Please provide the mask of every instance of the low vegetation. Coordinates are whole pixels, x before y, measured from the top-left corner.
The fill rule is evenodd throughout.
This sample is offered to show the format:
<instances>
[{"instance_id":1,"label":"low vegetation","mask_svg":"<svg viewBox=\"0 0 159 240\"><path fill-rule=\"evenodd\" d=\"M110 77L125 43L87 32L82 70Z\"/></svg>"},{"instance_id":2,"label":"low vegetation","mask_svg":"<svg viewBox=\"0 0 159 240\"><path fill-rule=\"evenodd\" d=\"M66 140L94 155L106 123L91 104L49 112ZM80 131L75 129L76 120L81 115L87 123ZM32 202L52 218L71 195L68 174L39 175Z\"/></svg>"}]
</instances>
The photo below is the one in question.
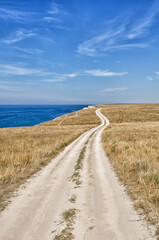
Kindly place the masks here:
<instances>
[{"instance_id":1,"label":"low vegetation","mask_svg":"<svg viewBox=\"0 0 159 240\"><path fill-rule=\"evenodd\" d=\"M145 218L152 224L158 228L156 232L159 237L159 104L138 104L136 105L104 105L102 111L109 119L111 123L107 129L105 129L103 136L103 144L107 154L119 178L124 184L131 197L134 201L134 205L140 214L144 214Z\"/></svg>"},{"instance_id":2,"label":"low vegetation","mask_svg":"<svg viewBox=\"0 0 159 240\"><path fill-rule=\"evenodd\" d=\"M66 225L66 226L59 234L55 236L54 240L70 240L74 239L74 235L72 234L73 226L75 220L76 214L76 209L72 208L71 208L67 210L63 213L63 220L65 221Z\"/></svg>"},{"instance_id":3,"label":"low vegetation","mask_svg":"<svg viewBox=\"0 0 159 240\"><path fill-rule=\"evenodd\" d=\"M90 109L88 110L87 109L78 111L68 114L67 114L55 119L54 121L49 121L42 124L42 125L49 126L59 126L76 125L92 125L97 124L97 125L101 123L101 122L99 118L95 113L95 109Z\"/></svg>"},{"instance_id":4,"label":"low vegetation","mask_svg":"<svg viewBox=\"0 0 159 240\"><path fill-rule=\"evenodd\" d=\"M90 110L83 110L60 117L59 118L36 126L30 127L6 128L0 129L0 210L4 209L7 203L8 198L17 187L33 174L39 170L45 165L71 142L87 130L95 126L100 122L98 118L95 113L95 109ZM63 121L59 126L59 123L65 118L65 122Z\"/></svg>"},{"instance_id":5,"label":"low vegetation","mask_svg":"<svg viewBox=\"0 0 159 240\"><path fill-rule=\"evenodd\" d=\"M76 188L80 186L82 182L80 180L80 176L81 178L80 172L83 166L83 162L85 154L86 148L86 144L88 143L86 143L81 151L78 159L75 166L74 172L71 178L74 183L75 183L76 187Z\"/></svg>"}]
</instances>

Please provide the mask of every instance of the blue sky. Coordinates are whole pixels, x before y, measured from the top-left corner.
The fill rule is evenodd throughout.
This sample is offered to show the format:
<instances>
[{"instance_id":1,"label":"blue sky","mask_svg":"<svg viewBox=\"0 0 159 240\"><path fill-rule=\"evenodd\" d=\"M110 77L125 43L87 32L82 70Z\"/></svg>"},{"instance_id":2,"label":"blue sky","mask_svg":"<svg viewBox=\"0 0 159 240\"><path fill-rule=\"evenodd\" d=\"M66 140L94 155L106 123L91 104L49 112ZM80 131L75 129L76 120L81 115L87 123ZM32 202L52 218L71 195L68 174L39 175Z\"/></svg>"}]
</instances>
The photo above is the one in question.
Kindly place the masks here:
<instances>
[{"instance_id":1,"label":"blue sky","mask_svg":"<svg viewBox=\"0 0 159 240\"><path fill-rule=\"evenodd\" d=\"M0 0L0 104L80 104L95 103L150 102L159 102L159 0L155 1L143 0L108 0L59 0L55 1L47 0Z\"/></svg>"}]
</instances>

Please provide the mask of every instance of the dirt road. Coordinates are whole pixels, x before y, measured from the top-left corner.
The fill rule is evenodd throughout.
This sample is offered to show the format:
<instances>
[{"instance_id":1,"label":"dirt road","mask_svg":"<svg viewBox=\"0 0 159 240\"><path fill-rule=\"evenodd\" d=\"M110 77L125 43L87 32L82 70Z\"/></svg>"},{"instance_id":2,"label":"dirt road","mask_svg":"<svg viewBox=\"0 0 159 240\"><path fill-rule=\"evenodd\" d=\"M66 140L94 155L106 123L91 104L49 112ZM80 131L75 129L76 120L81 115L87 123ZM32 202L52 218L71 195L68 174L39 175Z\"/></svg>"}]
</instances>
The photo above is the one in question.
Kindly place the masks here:
<instances>
[{"instance_id":1,"label":"dirt road","mask_svg":"<svg viewBox=\"0 0 159 240\"><path fill-rule=\"evenodd\" d=\"M153 239L145 226L133 209L132 204L123 189L120 185L110 165L102 147L101 136L104 129L110 122L97 110L96 112L102 121L101 125L86 132L71 144L57 157L46 167L37 174L18 190L17 196L13 198L7 208L0 214L0 240L49 240L53 239L60 240L68 239L87 240L136 240Z\"/></svg>"}]
</instances>

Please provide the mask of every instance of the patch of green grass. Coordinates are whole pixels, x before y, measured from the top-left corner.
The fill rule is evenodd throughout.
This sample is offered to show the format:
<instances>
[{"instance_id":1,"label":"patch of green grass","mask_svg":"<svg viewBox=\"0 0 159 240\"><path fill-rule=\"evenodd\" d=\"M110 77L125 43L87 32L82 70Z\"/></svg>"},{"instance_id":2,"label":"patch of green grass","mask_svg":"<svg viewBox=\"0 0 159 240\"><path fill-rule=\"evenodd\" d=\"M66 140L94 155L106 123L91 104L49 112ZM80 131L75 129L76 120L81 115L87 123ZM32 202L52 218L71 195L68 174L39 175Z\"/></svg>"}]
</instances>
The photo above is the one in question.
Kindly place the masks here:
<instances>
[{"instance_id":1,"label":"patch of green grass","mask_svg":"<svg viewBox=\"0 0 159 240\"><path fill-rule=\"evenodd\" d=\"M74 239L74 235L72 234L73 226L76 215L76 210L75 208L71 208L67 210L63 213L63 219L66 223L66 225L65 229L62 230L61 233L55 236L54 240L72 240Z\"/></svg>"},{"instance_id":2,"label":"patch of green grass","mask_svg":"<svg viewBox=\"0 0 159 240\"><path fill-rule=\"evenodd\" d=\"M72 222L72 221L75 217L76 213L76 209L72 208L73 209L66 210L63 214L63 219L68 223Z\"/></svg>"},{"instance_id":3,"label":"patch of green grass","mask_svg":"<svg viewBox=\"0 0 159 240\"><path fill-rule=\"evenodd\" d=\"M68 200L72 203L75 203L76 201L76 196L74 195Z\"/></svg>"},{"instance_id":4,"label":"patch of green grass","mask_svg":"<svg viewBox=\"0 0 159 240\"><path fill-rule=\"evenodd\" d=\"M75 171L77 171L81 169L83 165L83 161L82 160L84 159L84 155L86 150L86 146L84 146L80 154L75 167Z\"/></svg>"},{"instance_id":5,"label":"patch of green grass","mask_svg":"<svg viewBox=\"0 0 159 240\"><path fill-rule=\"evenodd\" d=\"M87 142L82 149L82 151L80 153L79 157L75 166L75 170L71 178L72 178L72 181L75 182L76 186L77 187L79 187L80 186L82 182L79 180L81 176L80 173L81 168L82 170L83 164L83 160L85 155L86 147Z\"/></svg>"}]
</instances>

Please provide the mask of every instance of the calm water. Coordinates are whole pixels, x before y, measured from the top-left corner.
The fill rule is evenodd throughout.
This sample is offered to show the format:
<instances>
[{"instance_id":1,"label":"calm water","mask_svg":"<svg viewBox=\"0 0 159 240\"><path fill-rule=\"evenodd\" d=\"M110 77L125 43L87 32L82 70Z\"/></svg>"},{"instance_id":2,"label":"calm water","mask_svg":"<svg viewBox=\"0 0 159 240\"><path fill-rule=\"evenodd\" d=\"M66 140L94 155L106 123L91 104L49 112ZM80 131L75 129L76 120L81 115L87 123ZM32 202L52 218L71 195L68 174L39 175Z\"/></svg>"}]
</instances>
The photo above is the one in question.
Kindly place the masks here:
<instances>
[{"instance_id":1,"label":"calm water","mask_svg":"<svg viewBox=\"0 0 159 240\"><path fill-rule=\"evenodd\" d=\"M74 111L79 110L87 106L85 105L54 105L42 106L38 105L34 106L20 106L10 105L5 106L0 105L0 128L5 127L11 127L28 126L32 126L36 124L38 124L42 122L51 120L55 118L64 114L70 113Z\"/></svg>"}]
</instances>

